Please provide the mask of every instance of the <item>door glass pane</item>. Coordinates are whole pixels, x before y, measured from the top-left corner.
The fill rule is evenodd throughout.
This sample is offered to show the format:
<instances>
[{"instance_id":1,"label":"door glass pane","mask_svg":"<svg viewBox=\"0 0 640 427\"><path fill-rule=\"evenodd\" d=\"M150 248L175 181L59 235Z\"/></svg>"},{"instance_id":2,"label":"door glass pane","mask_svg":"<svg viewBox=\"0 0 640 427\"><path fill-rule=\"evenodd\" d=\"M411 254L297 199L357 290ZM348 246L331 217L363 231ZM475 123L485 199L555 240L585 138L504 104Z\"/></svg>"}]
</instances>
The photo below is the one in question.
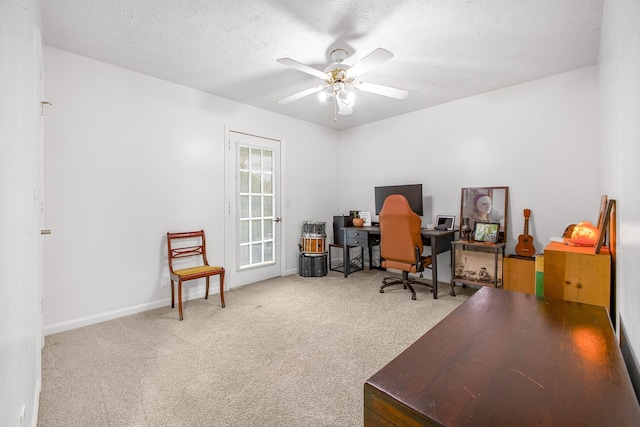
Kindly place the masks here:
<instances>
[{"instance_id":1,"label":"door glass pane","mask_svg":"<svg viewBox=\"0 0 640 427\"><path fill-rule=\"evenodd\" d=\"M273 156L273 152L266 150L265 149L263 156L263 166L262 170L266 172L273 172L273 160L272 162Z\"/></svg>"},{"instance_id":2,"label":"door glass pane","mask_svg":"<svg viewBox=\"0 0 640 427\"><path fill-rule=\"evenodd\" d=\"M251 198L251 217L254 218L258 218L262 216L262 196L260 195L252 195Z\"/></svg>"},{"instance_id":3,"label":"door glass pane","mask_svg":"<svg viewBox=\"0 0 640 427\"><path fill-rule=\"evenodd\" d=\"M255 219L251 221L251 241L254 242L258 242L262 241L262 220L255 220Z\"/></svg>"},{"instance_id":4,"label":"door glass pane","mask_svg":"<svg viewBox=\"0 0 640 427\"><path fill-rule=\"evenodd\" d=\"M268 173L267 173L262 176L263 185L263 192L266 194L272 194L273 192L273 175Z\"/></svg>"},{"instance_id":5,"label":"door glass pane","mask_svg":"<svg viewBox=\"0 0 640 427\"><path fill-rule=\"evenodd\" d=\"M251 253L251 263L253 264L257 264L262 262L262 251L263 247L262 243L258 243L256 244L252 244L251 247L252 248Z\"/></svg>"},{"instance_id":6,"label":"door glass pane","mask_svg":"<svg viewBox=\"0 0 640 427\"><path fill-rule=\"evenodd\" d=\"M249 172L247 171L240 171L239 174L239 182L240 190L239 188L240 193L248 193L249 191Z\"/></svg>"},{"instance_id":7,"label":"door glass pane","mask_svg":"<svg viewBox=\"0 0 640 427\"><path fill-rule=\"evenodd\" d=\"M273 217L273 197L271 196L267 196L265 195L263 200L264 206L264 217Z\"/></svg>"},{"instance_id":8,"label":"door glass pane","mask_svg":"<svg viewBox=\"0 0 640 427\"><path fill-rule=\"evenodd\" d=\"M248 243L250 242L249 225L249 221L247 220L241 220L240 223L240 243L243 244Z\"/></svg>"},{"instance_id":9,"label":"door glass pane","mask_svg":"<svg viewBox=\"0 0 640 427\"><path fill-rule=\"evenodd\" d=\"M240 266L248 267L254 265L275 262L274 253L274 229L273 220L275 215L274 198L273 165L274 153L270 150L253 147L240 146L238 157L238 178L239 222L238 227L239 239L238 257Z\"/></svg>"},{"instance_id":10,"label":"door glass pane","mask_svg":"<svg viewBox=\"0 0 640 427\"><path fill-rule=\"evenodd\" d=\"M273 239L273 220L269 219L265 219L264 222L264 238L265 240L269 240Z\"/></svg>"},{"instance_id":11,"label":"door glass pane","mask_svg":"<svg viewBox=\"0 0 640 427\"><path fill-rule=\"evenodd\" d=\"M239 147L239 153L238 157L239 161L239 170L248 170L249 160L249 151L248 147Z\"/></svg>"},{"instance_id":12,"label":"door glass pane","mask_svg":"<svg viewBox=\"0 0 640 427\"><path fill-rule=\"evenodd\" d=\"M248 245L242 245L240 246L239 255L239 262L240 266L245 266L250 265L250 254L249 249L250 251L250 246Z\"/></svg>"},{"instance_id":13,"label":"door glass pane","mask_svg":"<svg viewBox=\"0 0 640 427\"><path fill-rule=\"evenodd\" d=\"M273 261L273 243L272 241L270 242L265 242L264 259L265 262L269 261Z\"/></svg>"},{"instance_id":14,"label":"door glass pane","mask_svg":"<svg viewBox=\"0 0 640 427\"><path fill-rule=\"evenodd\" d=\"M247 195L240 195L239 199L240 201L240 207L239 211L241 219L242 218L248 218L249 216L249 196Z\"/></svg>"},{"instance_id":15,"label":"door glass pane","mask_svg":"<svg viewBox=\"0 0 640 427\"><path fill-rule=\"evenodd\" d=\"M251 175L251 192L254 193L261 193L262 189L261 182L262 184L262 177L260 172L252 172Z\"/></svg>"},{"instance_id":16,"label":"door glass pane","mask_svg":"<svg viewBox=\"0 0 640 427\"><path fill-rule=\"evenodd\" d=\"M253 171L257 170L260 171L262 162L261 160L262 150L258 148L252 148L251 151L250 159L251 169Z\"/></svg>"}]
</instances>

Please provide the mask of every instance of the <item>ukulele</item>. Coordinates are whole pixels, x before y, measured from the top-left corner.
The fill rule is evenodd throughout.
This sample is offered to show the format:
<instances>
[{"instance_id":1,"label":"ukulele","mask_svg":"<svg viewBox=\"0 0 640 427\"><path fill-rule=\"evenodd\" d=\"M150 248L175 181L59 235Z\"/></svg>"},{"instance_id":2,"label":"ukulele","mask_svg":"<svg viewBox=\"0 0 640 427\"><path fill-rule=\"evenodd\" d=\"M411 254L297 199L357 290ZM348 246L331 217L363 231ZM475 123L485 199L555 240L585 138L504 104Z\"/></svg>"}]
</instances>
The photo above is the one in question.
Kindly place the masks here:
<instances>
[{"instance_id":1,"label":"ukulele","mask_svg":"<svg viewBox=\"0 0 640 427\"><path fill-rule=\"evenodd\" d=\"M531 210L529 209L524 209L524 233L519 236L517 246L516 244L515 250L518 255L528 257L533 257L535 253L535 248L533 244L533 236L528 234L528 226Z\"/></svg>"}]
</instances>

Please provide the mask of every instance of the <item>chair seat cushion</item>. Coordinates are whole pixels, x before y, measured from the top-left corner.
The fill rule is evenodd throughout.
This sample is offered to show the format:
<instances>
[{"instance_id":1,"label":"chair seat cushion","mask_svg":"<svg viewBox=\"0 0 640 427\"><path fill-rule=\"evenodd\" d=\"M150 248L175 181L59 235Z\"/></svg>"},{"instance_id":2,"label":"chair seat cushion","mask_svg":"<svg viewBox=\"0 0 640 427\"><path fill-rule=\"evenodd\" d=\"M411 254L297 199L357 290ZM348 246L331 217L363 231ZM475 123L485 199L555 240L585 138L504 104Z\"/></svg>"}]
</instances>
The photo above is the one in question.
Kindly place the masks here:
<instances>
[{"instance_id":1,"label":"chair seat cushion","mask_svg":"<svg viewBox=\"0 0 640 427\"><path fill-rule=\"evenodd\" d=\"M426 257L422 257L421 261L422 263L422 269L417 269L415 264L412 264L404 262L391 260L383 260L381 266L384 268L391 268L399 270L406 271L414 273L420 271L422 271L431 264L432 259L430 255Z\"/></svg>"},{"instance_id":2,"label":"chair seat cushion","mask_svg":"<svg viewBox=\"0 0 640 427\"><path fill-rule=\"evenodd\" d=\"M183 277L187 276L203 274L208 273L214 274L222 272L223 268L219 266L196 266L198 267L193 267L176 270L173 272L177 276Z\"/></svg>"}]
</instances>

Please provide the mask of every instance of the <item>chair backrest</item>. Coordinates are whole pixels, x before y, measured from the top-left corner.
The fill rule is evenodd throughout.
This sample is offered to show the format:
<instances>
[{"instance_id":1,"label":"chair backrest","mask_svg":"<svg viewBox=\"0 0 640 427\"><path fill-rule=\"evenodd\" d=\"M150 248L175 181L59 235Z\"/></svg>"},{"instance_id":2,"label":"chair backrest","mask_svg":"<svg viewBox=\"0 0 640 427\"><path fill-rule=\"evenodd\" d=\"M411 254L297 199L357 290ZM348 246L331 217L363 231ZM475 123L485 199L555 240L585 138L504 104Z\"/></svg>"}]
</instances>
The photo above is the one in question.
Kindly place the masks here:
<instances>
[{"instance_id":1,"label":"chair backrest","mask_svg":"<svg viewBox=\"0 0 640 427\"><path fill-rule=\"evenodd\" d=\"M198 231L171 233L167 233L168 258L169 268L172 273L174 271L173 264L175 259L182 259L194 257L198 257L201 261L200 265L208 265L206 254L206 249L205 234L203 230Z\"/></svg>"},{"instance_id":2,"label":"chair backrest","mask_svg":"<svg viewBox=\"0 0 640 427\"><path fill-rule=\"evenodd\" d=\"M382 258L386 260L410 264L417 264L419 260L416 259L416 246L421 255L423 248L421 233L421 220L419 216L412 211L405 196L397 194L387 196L379 216L381 234L380 249Z\"/></svg>"}]
</instances>

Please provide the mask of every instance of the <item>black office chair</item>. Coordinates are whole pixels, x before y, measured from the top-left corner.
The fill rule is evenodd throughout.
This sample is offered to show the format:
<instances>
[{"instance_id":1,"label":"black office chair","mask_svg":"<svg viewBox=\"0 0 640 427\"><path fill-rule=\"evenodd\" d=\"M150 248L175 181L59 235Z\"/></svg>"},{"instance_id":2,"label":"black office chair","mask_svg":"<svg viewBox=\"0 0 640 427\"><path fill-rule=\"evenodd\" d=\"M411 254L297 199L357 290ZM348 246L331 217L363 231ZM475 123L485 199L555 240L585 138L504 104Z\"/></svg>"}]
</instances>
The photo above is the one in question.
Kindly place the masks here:
<instances>
[{"instance_id":1,"label":"black office chair","mask_svg":"<svg viewBox=\"0 0 640 427\"><path fill-rule=\"evenodd\" d=\"M412 285L422 285L431 287L433 292L432 284L424 283L409 277L409 273L421 272L430 265L432 260L431 256L422 257L423 245L421 234L421 221L419 216L412 211L406 197L394 193L386 198L379 216L381 236L380 247L382 261L381 267L402 270L402 277L388 277L383 279L380 293L384 293L384 289L390 286L400 284L411 293L411 299L416 300L416 294Z\"/></svg>"}]
</instances>

